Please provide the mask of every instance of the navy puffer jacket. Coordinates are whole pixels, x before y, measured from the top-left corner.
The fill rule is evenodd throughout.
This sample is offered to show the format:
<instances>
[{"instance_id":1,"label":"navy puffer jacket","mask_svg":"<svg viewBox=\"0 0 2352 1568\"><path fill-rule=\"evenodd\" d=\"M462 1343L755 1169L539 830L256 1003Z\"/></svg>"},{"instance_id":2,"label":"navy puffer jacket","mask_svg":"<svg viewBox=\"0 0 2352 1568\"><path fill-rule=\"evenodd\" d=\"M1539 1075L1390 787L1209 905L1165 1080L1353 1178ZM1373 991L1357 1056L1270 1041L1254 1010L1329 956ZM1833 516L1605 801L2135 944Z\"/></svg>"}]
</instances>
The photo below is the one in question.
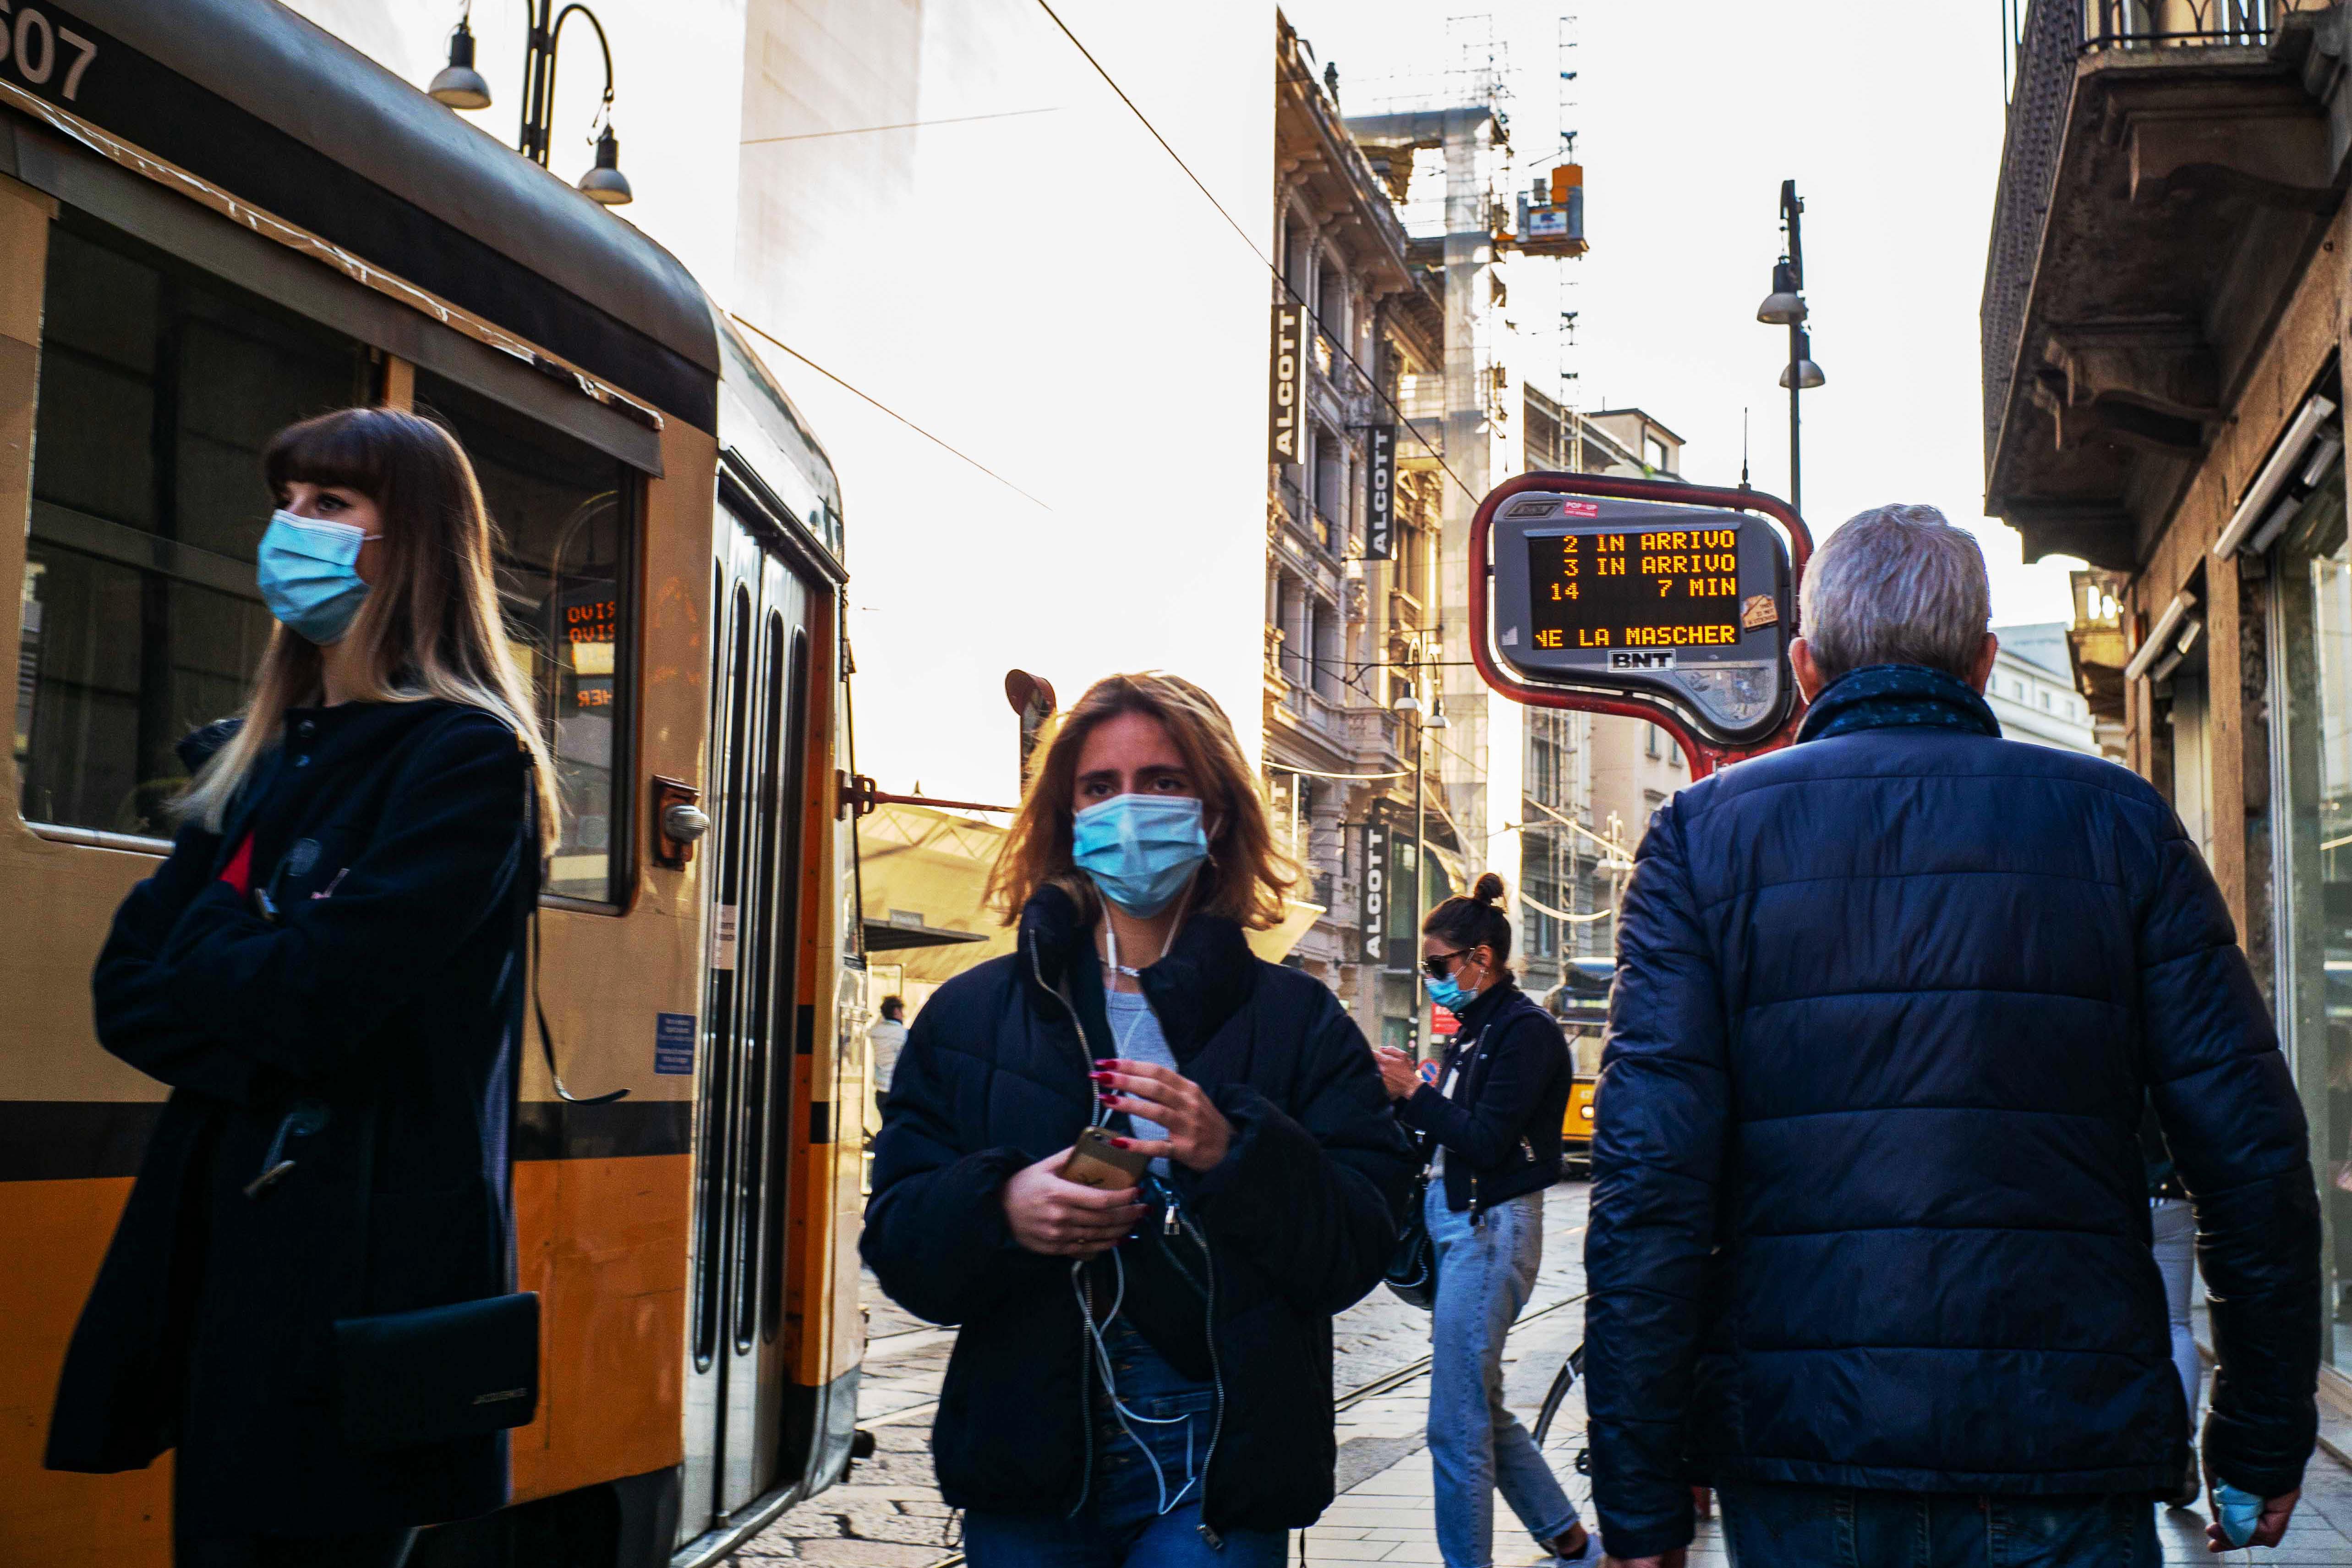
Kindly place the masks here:
<instances>
[{"instance_id":1,"label":"navy puffer jacket","mask_svg":"<svg viewBox=\"0 0 2352 1568\"><path fill-rule=\"evenodd\" d=\"M1832 686L1806 727L1832 732L1688 787L1654 816L1625 901L1594 1148L1587 1364L1596 1501L1609 1552L1646 1556L1690 1540L1690 1483L1740 1479L1915 1490L2045 1494L2170 1490L2188 1462L2188 1418L2172 1364L2137 1127L2151 1099L2196 1207L2220 1366L2204 1446L2219 1475L2265 1498L2295 1487L2315 1438L2319 1218L2295 1088L2210 874L2158 793L2126 769L2078 755L2001 740L1979 698L1921 670L1897 702L1856 703Z\"/></svg>"}]
</instances>

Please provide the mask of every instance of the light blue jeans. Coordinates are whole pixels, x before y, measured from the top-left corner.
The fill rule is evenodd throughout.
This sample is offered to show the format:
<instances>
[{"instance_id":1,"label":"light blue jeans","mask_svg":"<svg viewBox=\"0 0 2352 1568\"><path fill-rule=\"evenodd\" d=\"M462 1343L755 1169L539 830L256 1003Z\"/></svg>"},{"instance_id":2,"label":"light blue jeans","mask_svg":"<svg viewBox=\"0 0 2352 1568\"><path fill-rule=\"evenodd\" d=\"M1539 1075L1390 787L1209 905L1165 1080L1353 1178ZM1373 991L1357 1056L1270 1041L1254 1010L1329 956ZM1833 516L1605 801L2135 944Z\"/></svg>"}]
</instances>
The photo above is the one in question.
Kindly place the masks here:
<instances>
[{"instance_id":1,"label":"light blue jeans","mask_svg":"<svg viewBox=\"0 0 2352 1568\"><path fill-rule=\"evenodd\" d=\"M1529 1193L1486 1210L1474 1228L1468 1213L1447 1210L1443 1181L1431 1181L1425 1217L1438 1259L1438 1285L1433 1317L1431 1391L1427 1431L1435 1484L1435 1529L1446 1568L1488 1568L1493 1561L1493 1497L1497 1489L1530 1534L1546 1544L1568 1531L1579 1519L1532 1437L1504 1404L1502 1358L1507 1333L1531 1293L1542 1255L1544 1192Z\"/></svg>"}]
</instances>

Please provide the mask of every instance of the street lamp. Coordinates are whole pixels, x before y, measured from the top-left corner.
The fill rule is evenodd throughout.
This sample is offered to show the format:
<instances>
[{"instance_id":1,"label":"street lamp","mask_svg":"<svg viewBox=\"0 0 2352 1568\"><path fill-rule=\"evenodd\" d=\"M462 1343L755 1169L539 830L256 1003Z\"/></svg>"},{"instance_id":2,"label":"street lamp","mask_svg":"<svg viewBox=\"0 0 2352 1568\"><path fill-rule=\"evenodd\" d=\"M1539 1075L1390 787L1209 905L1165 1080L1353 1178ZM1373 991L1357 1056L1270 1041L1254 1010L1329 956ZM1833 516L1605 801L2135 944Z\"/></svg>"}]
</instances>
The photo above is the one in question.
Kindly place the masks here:
<instances>
[{"instance_id":1,"label":"street lamp","mask_svg":"<svg viewBox=\"0 0 2352 1568\"><path fill-rule=\"evenodd\" d=\"M1785 326L1789 333L1789 361L1778 383L1790 393L1790 465L1789 500L1791 508L1801 509L1801 454L1799 394L1824 384L1825 375L1811 357L1810 334L1804 324L1810 312L1802 295L1803 284L1801 220L1804 205L1791 179L1781 183L1780 205L1787 238L1786 252L1774 267L1771 290L1759 307L1757 319L1763 324Z\"/></svg>"},{"instance_id":2,"label":"street lamp","mask_svg":"<svg viewBox=\"0 0 2352 1568\"><path fill-rule=\"evenodd\" d=\"M1807 313L1806 306L1798 290L1800 286L1795 267L1786 259L1774 264L1773 290L1760 304L1756 318L1760 323L1777 325L1792 325L1802 322Z\"/></svg>"},{"instance_id":3,"label":"street lamp","mask_svg":"<svg viewBox=\"0 0 2352 1568\"><path fill-rule=\"evenodd\" d=\"M631 203L634 191L618 167L618 141L611 124L614 75L609 42L600 22L584 5L568 4L550 20L554 0L528 0L524 92L519 149L543 167L549 164L557 48L562 26L575 13L583 16L596 33L604 65L604 87L601 102L594 165L577 182L580 191L603 205L616 206ZM435 76L427 89L429 96L456 110L479 110L491 106L490 86L474 67L475 42L467 16L462 16L450 38L448 65Z\"/></svg>"},{"instance_id":4,"label":"street lamp","mask_svg":"<svg viewBox=\"0 0 2352 1568\"><path fill-rule=\"evenodd\" d=\"M474 110L488 108L492 100L490 86L475 68L475 41L467 16L462 16L449 39L449 64L435 76L427 90L430 97L453 109Z\"/></svg>"}]
</instances>

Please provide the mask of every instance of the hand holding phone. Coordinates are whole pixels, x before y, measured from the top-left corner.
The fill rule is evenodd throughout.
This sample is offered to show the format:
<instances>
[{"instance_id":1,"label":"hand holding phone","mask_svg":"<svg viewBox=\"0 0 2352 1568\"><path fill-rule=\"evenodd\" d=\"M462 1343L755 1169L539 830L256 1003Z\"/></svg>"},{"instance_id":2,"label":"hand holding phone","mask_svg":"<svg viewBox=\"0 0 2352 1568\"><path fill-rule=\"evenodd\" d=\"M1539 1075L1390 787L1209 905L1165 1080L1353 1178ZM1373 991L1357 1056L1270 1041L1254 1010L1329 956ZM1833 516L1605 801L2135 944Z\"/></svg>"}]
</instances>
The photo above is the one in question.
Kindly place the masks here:
<instances>
[{"instance_id":1,"label":"hand holding phone","mask_svg":"<svg viewBox=\"0 0 2352 1568\"><path fill-rule=\"evenodd\" d=\"M1064 1180L1108 1192L1136 1188L1151 1157L1137 1149L1118 1146L1108 1129L1097 1125L1083 1129L1059 1173Z\"/></svg>"},{"instance_id":2,"label":"hand holding phone","mask_svg":"<svg viewBox=\"0 0 2352 1568\"><path fill-rule=\"evenodd\" d=\"M1015 1173L1004 1184L1000 1201L1014 1241L1027 1251L1050 1256L1087 1258L1108 1250L1126 1237L1146 1212L1131 1182L1122 1188L1099 1188L1066 1178L1062 1172L1077 1152L1075 1147L1063 1149Z\"/></svg>"}]
</instances>

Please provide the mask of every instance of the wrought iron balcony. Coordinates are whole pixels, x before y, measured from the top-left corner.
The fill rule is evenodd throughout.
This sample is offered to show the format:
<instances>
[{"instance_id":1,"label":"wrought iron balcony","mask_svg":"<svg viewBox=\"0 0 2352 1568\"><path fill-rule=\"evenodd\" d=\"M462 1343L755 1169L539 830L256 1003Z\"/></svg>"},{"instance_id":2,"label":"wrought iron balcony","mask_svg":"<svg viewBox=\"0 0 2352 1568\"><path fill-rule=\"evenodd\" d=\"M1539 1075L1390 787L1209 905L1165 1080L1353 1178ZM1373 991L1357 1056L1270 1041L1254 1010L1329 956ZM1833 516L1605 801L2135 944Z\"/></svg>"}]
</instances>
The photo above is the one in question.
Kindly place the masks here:
<instances>
[{"instance_id":1,"label":"wrought iron balcony","mask_svg":"<svg viewBox=\"0 0 2352 1568\"><path fill-rule=\"evenodd\" d=\"M2134 568L2142 537L2169 514L2212 430L2229 406L2339 190L2347 130L2336 30L2319 26L2319 0L2011 0L2007 132L1980 308L1988 507L2024 533L2027 559L2063 550L2116 569Z\"/></svg>"},{"instance_id":2,"label":"wrought iron balcony","mask_svg":"<svg viewBox=\"0 0 2352 1568\"><path fill-rule=\"evenodd\" d=\"M2285 0L2084 0L2083 27L2084 47L2098 47L2227 44L2257 45L2269 42L2281 13L2304 8Z\"/></svg>"}]
</instances>

